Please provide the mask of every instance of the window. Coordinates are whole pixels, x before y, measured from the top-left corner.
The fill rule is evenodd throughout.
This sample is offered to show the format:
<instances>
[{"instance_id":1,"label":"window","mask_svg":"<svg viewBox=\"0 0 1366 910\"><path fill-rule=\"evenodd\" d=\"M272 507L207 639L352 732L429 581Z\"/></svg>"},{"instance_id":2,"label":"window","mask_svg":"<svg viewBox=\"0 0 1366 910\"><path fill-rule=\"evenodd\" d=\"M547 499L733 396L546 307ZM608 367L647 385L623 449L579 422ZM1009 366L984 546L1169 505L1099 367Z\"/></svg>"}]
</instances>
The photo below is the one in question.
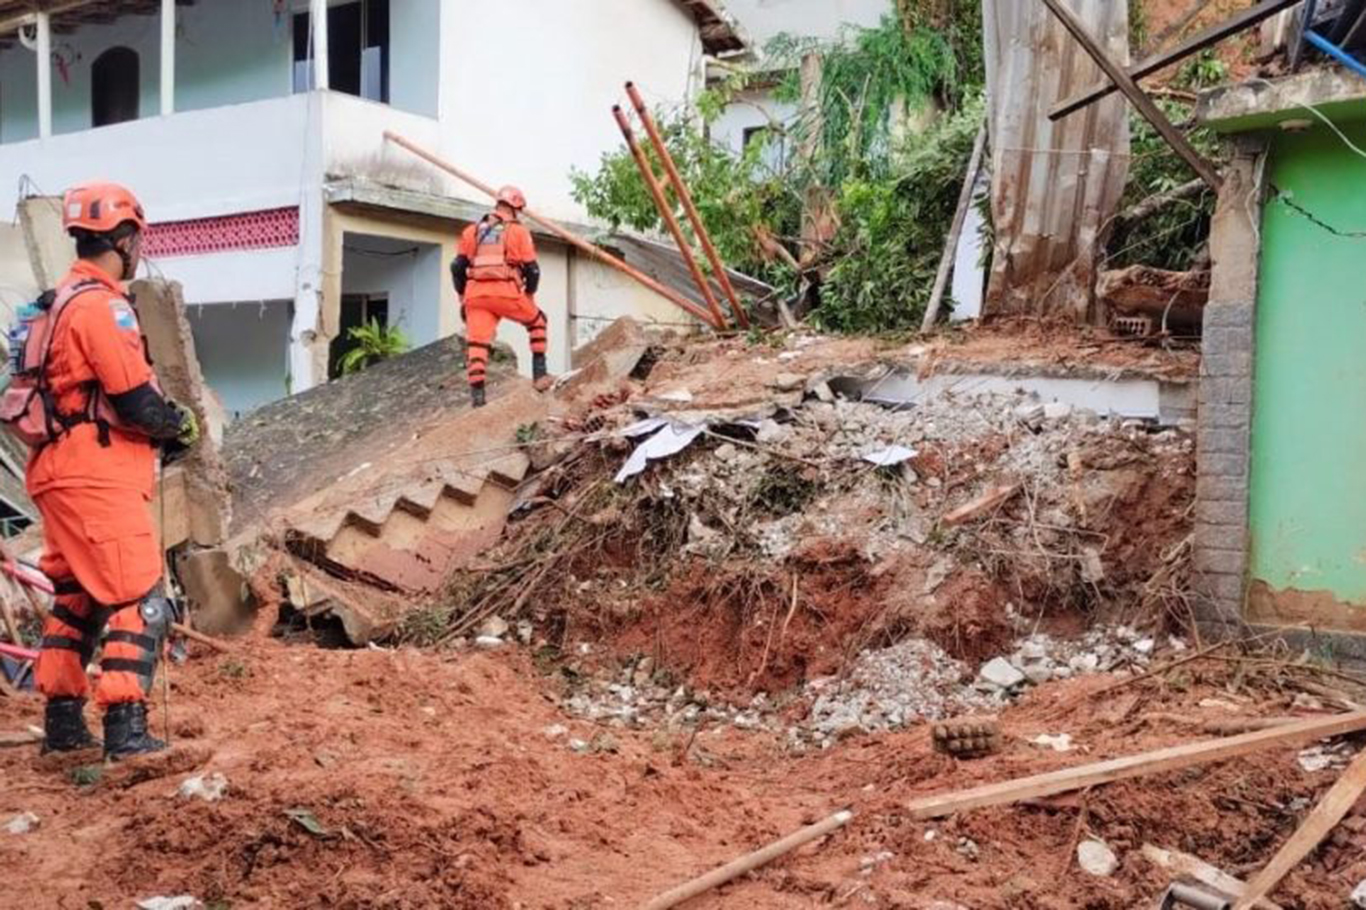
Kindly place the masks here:
<instances>
[{"instance_id":1,"label":"window","mask_svg":"<svg viewBox=\"0 0 1366 910\"><path fill-rule=\"evenodd\" d=\"M138 54L128 47L114 47L100 54L94 61L91 72L92 86L92 124L97 127L138 119L140 100L140 66Z\"/></svg>"},{"instance_id":2,"label":"window","mask_svg":"<svg viewBox=\"0 0 1366 910\"><path fill-rule=\"evenodd\" d=\"M389 101L389 0L355 0L332 6L328 9L328 79L330 89L385 103ZM308 90L312 86L311 63L312 39L310 13L295 14L293 22L294 66L294 88L296 92Z\"/></svg>"},{"instance_id":3,"label":"window","mask_svg":"<svg viewBox=\"0 0 1366 910\"><path fill-rule=\"evenodd\" d=\"M747 149L754 141L766 141L771 129L768 126L745 127L742 134L742 148Z\"/></svg>"}]
</instances>

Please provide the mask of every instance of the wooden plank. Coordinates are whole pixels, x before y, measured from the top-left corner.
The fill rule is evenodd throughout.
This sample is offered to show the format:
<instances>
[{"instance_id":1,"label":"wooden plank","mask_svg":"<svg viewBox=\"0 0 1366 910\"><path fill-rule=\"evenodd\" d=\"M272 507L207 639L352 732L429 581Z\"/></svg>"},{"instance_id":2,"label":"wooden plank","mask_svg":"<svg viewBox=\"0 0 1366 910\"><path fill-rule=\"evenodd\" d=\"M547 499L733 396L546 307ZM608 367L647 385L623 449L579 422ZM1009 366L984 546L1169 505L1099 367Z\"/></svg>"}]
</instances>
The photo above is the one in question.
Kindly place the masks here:
<instances>
[{"instance_id":1,"label":"wooden plank","mask_svg":"<svg viewBox=\"0 0 1366 910\"><path fill-rule=\"evenodd\" d=\"M974 190L977 184L988 135L988 126L984 123L978 132L970 158L951 228L946 240L934 286L922 323L921 332L927 332L933 328L938 316L942 301L955 260L959 243L968 213L972 205Z\"/></svg>"},{"instance_id":2,"label":"wooden plank","mask_svg":"<svg viewBox=\"0 0 1366 910\"><path fill-rule=\"evenodd\" d=\"M1128 68L1126 73L1135 81L1158 72L1223 40L1260 23L1297 4L1302 0L1266 0L1266 1L1199 33L1171 50L1148 58ZM1094 86L1056 105L1050 112L1050 119L1056 121L1085 108L1118 90L1114 82Z\"/></svg>"},{"instance_id":3,"label":"wooden plank","mask_svg":"<svg viewBox=\"0 0 1366 910\"><path fill-rule=\"evenodd\" d=\"M1234 877L1194 856L1174 850L1163 849L1150 844L1144 844L1141 850L1143 856L1151 862L1171 871L1179 877L1187 877L1217 890L1234 899L1240 898L1246 893L1247 883ZM1264 899L1256 903L1257 910L1283 910L1279 905Z\"/></svg>"},{"instance_id":4,"label":"wooden plank","mask_svg":"<svg viewBox=\"0 0 1366 910\"><path fill-rule=\"evenodd\" d=\"M1318 718L1243 735L1193 743L949 793L935 795L912 801L908 807L913 819L936 818L974 809L1039 798L1138 777L1154 775L1221 761L1280 746L1286 746L1366 730L1366 710L1325 718Z\"/></svg>"},{"instance_id":5,"label":"wooden plank","mask_svg":"<svg viewBox=\"0 0 1366 910\"><path fill-rule=\"evenodd\" d=\"M950 512L943 517L942 523L947 526L955 526L969 522L997 509L1019 493L1022 488L1020 484L1011 484L992 488L976 499Z\"/></svg>"},{"instance_id":6,"label":"wooden plank","mask_svg":"<svg viewBox=\"0 0 1366 910\"><path fill-rule=\"evenodd\" d=\"M1141 90L1130 76L1106 54L1063 0L1043 0L1043 2L1136 108L1154 127L1164 139L1213 190L1219 190L1222 182L1213 164L1198 153L1185 137Z\"/></svg>"},{"instance_id":7,"label":"wooden plank","mask_svg":"<svg viewBox=\"0 0 1366 910\"><path fill-rule=\"evenodd\" d=\"M1252 910L1258 900L1271 893L1290 871L1307 857L1342 820L1351 810L1366 789L1366 751L1357 756L1298 829L1282 847L1263 870L1249 882L1246 892L1235 905L1234 910Z\"/></svg>"}]
</instances>

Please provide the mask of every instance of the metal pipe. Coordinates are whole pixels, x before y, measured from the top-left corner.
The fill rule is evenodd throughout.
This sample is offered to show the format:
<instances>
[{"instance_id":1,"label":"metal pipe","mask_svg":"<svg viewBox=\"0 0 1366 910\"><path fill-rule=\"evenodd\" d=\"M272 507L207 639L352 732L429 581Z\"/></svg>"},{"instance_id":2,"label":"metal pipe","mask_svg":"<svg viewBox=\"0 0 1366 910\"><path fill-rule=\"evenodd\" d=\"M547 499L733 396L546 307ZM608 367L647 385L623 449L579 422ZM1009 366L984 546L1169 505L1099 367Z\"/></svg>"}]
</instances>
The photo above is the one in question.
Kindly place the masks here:
<instances>
[{"instance_id":1,"label":"metal pipe","mask_svg":"<svg viewBox=\"0 0 1366 910\"><path fill-rule=\"evenodd\" d=\"M1319 50L1361 77L1366 78L1366 66L1327 39L1313 31L1306 31L1304 35L1305 40Z\"/></svg>"},{"instance_id":2,"label":"metal pipe","mask_svg":"<svg viewBox=\"0 0 1366 910\"><path fill-rule=\"evenodd\" d=\"M619 271L668 300L703 322L714 327L710 314L681 295L594 244L577 236L550 219L527 207L522 214L568 244ZM491 197L496 199L496 189L391 131L384 131L384 138Z\"/></svg>"},{"instance_id":3,"label":"metal pipe","mask_svg":"<svg viewBox=\"0 0 1366 910\"><path fill-rule=\"evenodd\" d=\"M707 305L718 328L727 328L728 324L706 277L700 268L693 252L670 206L666 195L621 106L614 104L612 111L628 147L649 190L659 213L678 246L680 253Z\"/></svg>"},{"instance_id":4,"label":"metal pipe","mask_svg":"<svg viewBox=\"0 0 1366 910\"><path fill-rule=\"evenodd\" d=\"M642 96L633 82L626 82L626 91L654 147L662 162L667 176L693 228L722 289L730 303L737 322L741 328L749 328L749 320L730 280L728 272L715 247L659 129Z\"/></svg>"}]
</instances>

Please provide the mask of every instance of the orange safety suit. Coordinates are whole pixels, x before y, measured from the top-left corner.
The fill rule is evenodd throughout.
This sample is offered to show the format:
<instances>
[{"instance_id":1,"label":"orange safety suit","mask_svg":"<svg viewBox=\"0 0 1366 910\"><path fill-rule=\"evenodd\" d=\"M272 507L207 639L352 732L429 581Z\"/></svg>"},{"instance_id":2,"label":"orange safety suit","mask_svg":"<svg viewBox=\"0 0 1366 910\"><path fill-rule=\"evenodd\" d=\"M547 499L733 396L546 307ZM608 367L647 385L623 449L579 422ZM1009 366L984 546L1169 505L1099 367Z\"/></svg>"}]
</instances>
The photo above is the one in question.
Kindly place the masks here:
<instances>
[{"instance_id":1,"label":"orange safety suit","mask_svg":"<svg viewBox=\"0 0 1366 910\"><path fill-rule=\"evenodd\" d=\"M519 222L504 220L495 213L465 228L460 240L457 253L470 262L469 275L462 301L462 314L466 324L468 381L471 385L482 386L486 379L488 359L499 322L506 317L527 327L532 354L545 355L547 348L547 318L526 291L520 267L536 263L536 252L531 232Z\"/></svg>"},{"instance_id":2,"label":"orange safety suit","mask_svg":"<svg viewBox=\"0 0 1366 910\"><path fill-rule=\"evenodd\" d=\"M96 701L103 706L146 699L139 677L152 646L138 605L158 584L162 571L162 551L150 507L156 475L157 451L150 439L127 428L84 421L33 453L27 466L27 488L43 519L44 547L41 566L56 588L55 607L47 620L35 675L38 690L48 697L85 697L90 687L84 670L103 634L102 672L95 690ZM58 289L80 282L96 283L72 300L54 328L47 370L57 413L68 416L86 411L92 394L119 395L151 382L153 373L133 306L116 282L93 264L78 260Z\"/></svg>"}]
</instances>

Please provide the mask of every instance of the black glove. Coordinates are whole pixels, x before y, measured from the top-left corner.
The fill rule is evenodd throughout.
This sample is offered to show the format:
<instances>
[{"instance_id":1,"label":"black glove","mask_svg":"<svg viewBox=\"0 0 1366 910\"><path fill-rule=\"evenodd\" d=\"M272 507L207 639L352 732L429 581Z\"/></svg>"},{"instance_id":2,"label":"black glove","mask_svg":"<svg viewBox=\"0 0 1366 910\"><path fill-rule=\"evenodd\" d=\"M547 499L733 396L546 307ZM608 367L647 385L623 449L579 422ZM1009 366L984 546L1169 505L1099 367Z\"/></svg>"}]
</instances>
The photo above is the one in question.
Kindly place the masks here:
<instances>
[{"instance_id":1,"label":"black glove","mask_svg":"<svg viewBox=\"0 0 1366 910\"><path fill-rule=\"evenodd\" d=\"M468 281L468 270L471 263L465 255L459 255L451 262L450 269L454 287L458 294L464 296Z\"/></svg>"},{"instance_id":2,"label":"black glove","mask_svg":"<svg viewBox=\"0 0 1366 910\"><path fill-rule=\"evenodd\" d=\"M541 271L538 263L533 261L529 263L525 263L521 265L521 272L523 277L524 289L528 295L534 295L538 289L541 276Z\"/></svg>"}]
</instances>

